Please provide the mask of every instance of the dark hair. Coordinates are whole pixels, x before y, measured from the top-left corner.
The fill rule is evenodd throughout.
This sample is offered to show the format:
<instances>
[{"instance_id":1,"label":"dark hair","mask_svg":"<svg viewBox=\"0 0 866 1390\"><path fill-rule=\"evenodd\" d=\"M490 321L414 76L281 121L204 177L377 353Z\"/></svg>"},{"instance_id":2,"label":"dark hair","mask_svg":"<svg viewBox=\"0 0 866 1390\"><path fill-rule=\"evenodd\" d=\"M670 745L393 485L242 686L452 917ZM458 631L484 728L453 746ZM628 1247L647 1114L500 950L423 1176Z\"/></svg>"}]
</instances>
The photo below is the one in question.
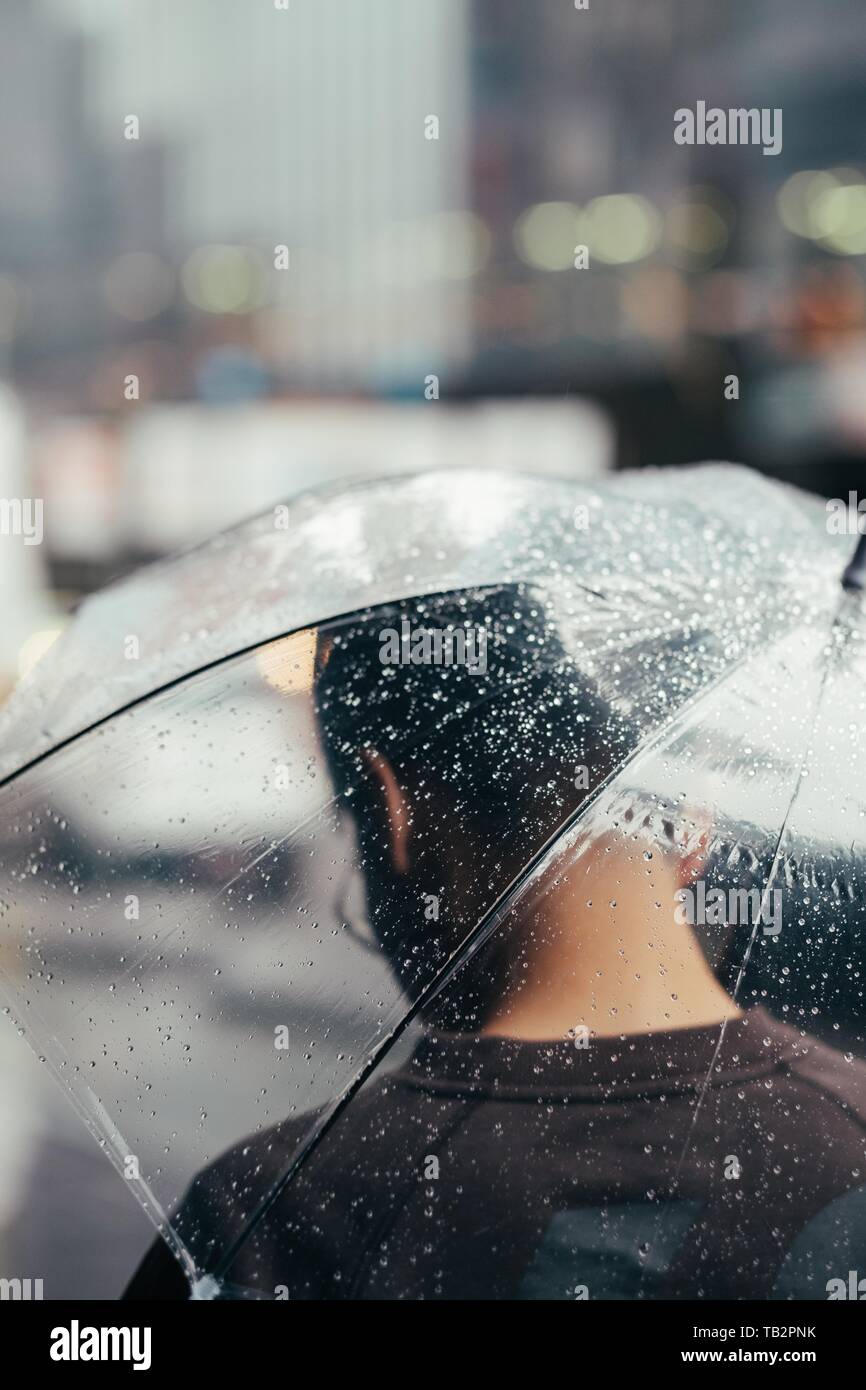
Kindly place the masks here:
<instances>
[{"instance_id":1,"label":"dark hair","mask_svg":"<svg viewBox=\"0 0 866 1390\"><path fill-rule=\"evenodd\" d=\"M634 746L637 732L566 651L548 601L535 589L512 584L413 599L354 615L329 628L318 644L316 694L318 719L332 779L353 815L371 928L410 997L438 970L518 872ZM473 669L467 664L391 664L382 657L389 632L405 633L404 622L413 630L484 629L487 669ZM371 749L388 760L410 806L411 869L397 874L388 851L385 815L368 760ZM495 1001L499 986L488 955L484 976L468 980L449 1022L477 1024ZM439 898L438 919L425 918L425 899Z\"/></svg>"}]
</instances>

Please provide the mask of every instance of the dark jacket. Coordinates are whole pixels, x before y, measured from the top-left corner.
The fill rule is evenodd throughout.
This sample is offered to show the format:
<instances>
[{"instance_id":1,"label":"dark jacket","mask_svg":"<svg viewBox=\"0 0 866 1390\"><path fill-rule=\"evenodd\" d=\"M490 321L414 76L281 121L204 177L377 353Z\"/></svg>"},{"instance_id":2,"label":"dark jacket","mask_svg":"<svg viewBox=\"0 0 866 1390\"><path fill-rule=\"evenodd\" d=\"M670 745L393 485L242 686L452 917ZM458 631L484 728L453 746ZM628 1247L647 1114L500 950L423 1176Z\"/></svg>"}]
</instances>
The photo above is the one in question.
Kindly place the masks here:
<instances>
[{"instance_id":1,"label":"dark jacket","mask_svg":"<svg viewBox=\"0 0 866 1390\"><path fill-rule=\"evenodd\" d=\"M469 1299L828 1298L828 1281L866 1270L866 1067L755 1010L729 1025L706 1087L719 1027L591 1040L590 1047L455 1035L425 1038L405 1068L367 1085L309 1155L225 1275L246 1296L299 1299ZM285 1169L287 1157L309 1127L309 1116L240 1145L196 1180L178 1217L178 1229L207 1269L249 1218L248 1174L256 1169L256 1196ZM188 1282L161 1240L148 1253L125 1297L133 1299L187 1298Z\"/></svg>"}]
</instances>

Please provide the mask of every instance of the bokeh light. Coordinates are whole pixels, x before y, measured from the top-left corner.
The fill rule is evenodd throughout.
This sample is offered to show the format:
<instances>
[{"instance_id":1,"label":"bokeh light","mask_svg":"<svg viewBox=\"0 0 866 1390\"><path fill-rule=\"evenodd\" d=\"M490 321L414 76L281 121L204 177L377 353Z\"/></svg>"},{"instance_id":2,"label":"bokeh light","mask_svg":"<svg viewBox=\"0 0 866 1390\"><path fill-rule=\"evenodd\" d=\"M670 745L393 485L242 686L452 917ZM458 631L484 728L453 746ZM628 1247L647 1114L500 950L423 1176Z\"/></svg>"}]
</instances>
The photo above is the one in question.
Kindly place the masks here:
<instances>
[{"instance_id":1,"label":"bokeh light","mask_svg":"<svg viewBox=\"0 0 866 1390\"><path fill-rule=\"evenodd\" d=\"M514 243L518 254L524 263L534 269L549 271L559 271L574 267L575 246L582 241L580 209L574 203L553 201L535 204L524 211L514 227Z\"/></svg>"},{"instance_id":2,"label":"bokeh light","mask_svg":"<svg viewBox=\"0 0 866 1390\"><path fill-rule=\"evenodd\" d=\"M492 242L491 234L483 219L468 211L446 211L430 219L425 229L424 248L430 270L435 278L461 280L470 278L483 269L489 258Z\"/></svg>"},{"instance_id":3,"label":"bokeh light","mask_svg":"<svg viewBox=\"0 0 866 1390\"><path fill-rule=\"evenodd\" d=\"M261 306L265 297L265 262L261 254L252 248L227 245L208 245L195 250L185 262L181 275L184 292L191 305L206 312L217 314L243 314Z\"/></svg>"},{"instance_id":4,"label":"bokeh light","mask_svg":"<svg viewBox=\"0 0 866 1390\"><path fill-rule=\"evenodd\" d=\"M709 191L695 189L680 201L675 202L668 210L665 219L665 238L677 256L682 255L686 261L699 261L704 265L712 264L720 258L728 244L730 233L729 222L720 205L720 200Z\"/></svg>"},{"instance_id":5,"label":"bokeh light","mask_svg":"<svg viewBox=\"0 0 866 1390\"><path fill-rule=\"evenodd\" d=\"M614 194L596 198L586 207L584 229L591 254L608 264L623 264L644 259L657 245L660 237L661 223L658 212L647 199L635 194Z\"/></svg>"},{"instance_id":6,"label":"bokeh light","mask_svg":"<svg viewBox=\"0 0 866 1390\"><path fill-rule=\"evenodd\" d=\"M866 181L859 170L842 167L826 171L802 170L794 174L785 182L777 197L779 215L785 227L795 235L816 241L826 248L838 253L854 255L866 253Z\"/></svg>"},{"instance_id":7,"label":"bokeh light","mask_svg":"<svg viewBox=\"0 0 866 1390\"><path fill-rule=\"evenodd\" d=\"M813 217L820 242L841 254L866 254L866 185L861 181L854 183L841 183L825 189L815 203Z\"/></svg>"}]
</instances>

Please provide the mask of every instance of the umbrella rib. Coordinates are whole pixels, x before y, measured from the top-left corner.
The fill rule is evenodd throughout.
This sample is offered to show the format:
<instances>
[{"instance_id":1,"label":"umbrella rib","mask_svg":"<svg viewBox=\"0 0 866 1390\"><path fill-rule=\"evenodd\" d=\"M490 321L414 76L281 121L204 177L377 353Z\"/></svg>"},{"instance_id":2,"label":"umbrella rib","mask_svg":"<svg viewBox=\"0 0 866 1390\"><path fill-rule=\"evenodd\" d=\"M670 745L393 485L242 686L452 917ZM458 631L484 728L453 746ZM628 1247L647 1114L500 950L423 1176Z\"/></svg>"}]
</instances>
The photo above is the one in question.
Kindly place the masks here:
<instances>
[{"instance_id":1,"label":"umbrella rib","mask_svg":"<svg viewBox=\"0 0 866 1390\"><path fill-rule=\"evenodd\" d=\"M731 995L735 1004L748 966L770 892L778 872L782 843L805 776L826 688L834 658L832 650L821 675L797 777L779 829L772 860L753 927L746 945ZM720 1031L695 1104L691 1122L682 1147L670 1190L672 1197L677 1192L683 1167L718 1058L722 1048L729 1021L727 1017L721 1022ZM830 639L837 628L844 608L848 602L847 595L840 599L830 627ZM667 1209L663 1207L659 1213L653 1240L657 1240L663 1227ZM645 1276L646 1265L640 1282Z\"/></svg>"},{"instance_id":2,"label":"umbrella rib","mask_svg":"<svg viewBox=\"0 0 866 1390\"><path fill-rule=\"evenodd\" d=\"M205 661L191 670L184 671L133 697L31 757L20 766L0 776L0 791L26 773L76 742L140 706L202 675L301 633L362 618L373 611L420 599L446 598L457 591L448 588L409 598L397 598L378 602L374 605L346 611L318 622L296 625ZM607 602L607 596L577 581L576 587ZM482 590L493 587L493 581L469 585L469 589ZM531 588L534 581L528 578L519 582Z\"/></svg>"}]
</instances>

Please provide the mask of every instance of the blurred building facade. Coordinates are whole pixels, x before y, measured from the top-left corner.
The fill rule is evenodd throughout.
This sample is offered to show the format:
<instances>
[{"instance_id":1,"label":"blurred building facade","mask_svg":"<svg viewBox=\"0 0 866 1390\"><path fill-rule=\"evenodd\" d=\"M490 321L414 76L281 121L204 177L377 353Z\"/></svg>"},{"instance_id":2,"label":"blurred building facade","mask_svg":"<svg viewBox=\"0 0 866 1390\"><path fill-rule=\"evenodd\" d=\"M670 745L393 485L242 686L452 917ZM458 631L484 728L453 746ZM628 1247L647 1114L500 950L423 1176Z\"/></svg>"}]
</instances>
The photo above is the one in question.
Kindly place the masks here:
<instances>
[{"instance_id":1,"label":"blurred building facade","mask_svg":"<svg viewBox=\"0 0 866 1390\"><path fill-rule=\"evenodd\" d=\"M866 452L863 410L866 92L858 58L866 32L866 13L852 0L832 0L819 26L810 0L608 2L583 9L560 0L445 0L408 6L401 0L277 0L252 7L234 0L8 0L0 17L0 118L8 134L0 162L0 370L27 410L26 461L33 489L46 497L47 568L56 588L80 593L130 564L295 488L370 466L367 443L384 437L373 414L348 427L334 400L453 406L501 397L590 402L610 421L619 467L731 456L837 496L860 471ZM751 147L677 146L673 139L673 111L698 102L783 109L784 149L772 158ZM384 467L434 457L436 446L456 460L476 447L473 422L457 445L415 444L430 426L404 410L405 440L389 429ZM227 509L194 515L204 470ZM333 422L333 447L320 447L306 428L316 408ZM611 454L589 442L574 447L575 468ZM724 394L733 374L740 397Z\"/></svg>"}]
</instances>

